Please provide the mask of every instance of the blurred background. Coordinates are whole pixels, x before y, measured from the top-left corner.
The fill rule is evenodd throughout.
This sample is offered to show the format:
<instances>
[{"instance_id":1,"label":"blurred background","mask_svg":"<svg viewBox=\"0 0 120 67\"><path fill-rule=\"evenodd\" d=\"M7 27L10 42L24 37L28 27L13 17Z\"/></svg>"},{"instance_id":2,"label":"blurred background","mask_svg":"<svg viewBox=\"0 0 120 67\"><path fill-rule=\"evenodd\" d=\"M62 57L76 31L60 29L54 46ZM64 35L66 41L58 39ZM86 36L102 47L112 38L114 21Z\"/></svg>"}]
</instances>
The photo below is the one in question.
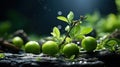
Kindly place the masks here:
<instances>
[{"instance_id":1,"label":"blurred background","mask_svg":"<svg viewBox=\"0 0 120 67\"><path fill-rule=\"evenodd\" d=\"M120 0L0 0L0 32L1 36L6 34L11 33L17 30L22 29L26 32L30 34L43 35L50 35L50 31L51 32L53 27L55 26L59 26L60 27L62 32L64 32L64 28L66 25L66 23L63 23L63 22L56 19L56 18L58 15L62 15L66 16L69 12L69 11L73 11L75 15L75 19L78 19L80 15L87 15L88 17L88 21L92 23L97 22L102 22L98 24L96 26L100 27L100 24L102 25L104 23L101 23L106 21L104 20L107 19L111 17L114 18L118 17L119 12ZM104 31L111 31L108 29ZM116 22L119 23L120 23L120 22ZM110 27L109 25L108 27ZM113 27L112 25L111 27ZM119 25L118 27L120 27Z\"/></svg>"}]
</instances>

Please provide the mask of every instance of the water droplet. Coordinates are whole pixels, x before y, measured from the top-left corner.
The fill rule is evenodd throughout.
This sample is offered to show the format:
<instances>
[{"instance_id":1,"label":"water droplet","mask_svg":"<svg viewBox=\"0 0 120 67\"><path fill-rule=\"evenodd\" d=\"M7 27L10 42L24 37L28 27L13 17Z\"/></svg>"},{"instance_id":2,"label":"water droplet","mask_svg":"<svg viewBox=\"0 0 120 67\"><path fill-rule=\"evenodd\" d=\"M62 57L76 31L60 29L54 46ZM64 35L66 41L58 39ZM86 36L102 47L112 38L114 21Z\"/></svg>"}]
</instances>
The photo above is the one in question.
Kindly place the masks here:
<instances>
[{"instance_id":1,"label":"water droplet","mask_svg":"<svg viewBox=\"0 0 120 67\"><path fill-rule=\"evenodd\" d=\"M58 15L62 15L62 11L58 11Z\"/></svg>"},{"instance_id":2,"label":"water droplet","mask_svg":"<svg viewBox=\"0 0 120 67\"><path fill-rule=\"evenodd\" d=\"M63 27L60 25L57 26L59 30L60 29Z\"/></svg>"}]
</instances>

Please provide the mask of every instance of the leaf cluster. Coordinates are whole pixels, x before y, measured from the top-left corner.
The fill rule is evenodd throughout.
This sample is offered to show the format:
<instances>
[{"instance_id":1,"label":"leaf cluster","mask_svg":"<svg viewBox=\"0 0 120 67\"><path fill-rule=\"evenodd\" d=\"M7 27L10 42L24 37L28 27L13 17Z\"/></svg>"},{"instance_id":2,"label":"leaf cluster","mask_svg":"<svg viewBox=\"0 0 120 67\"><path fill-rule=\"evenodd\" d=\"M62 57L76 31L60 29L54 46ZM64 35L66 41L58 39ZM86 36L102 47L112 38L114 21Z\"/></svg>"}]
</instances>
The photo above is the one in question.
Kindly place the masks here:
<instances>
[{"instance_id":1,"label":"leaf cluster","mask_svg":"<svg viewBox=\"0 0 120 67\"><path fill-rule=\"evenodd\" d=\"M66 17L64 16L58 16L57 19L62 21L68 24L67 25L65 28L66 34L63 40L64 41L66 41L66 38L70 38L69 41L70 39L73 40L76 39L74 40L82 39L86 34L90 33L93 29L92 27L87 27L82 25L82 20L83 22L84 17L80 17L80 19L76 20L74 20L74 14L71 10ZM60 38L60 30L56 27L54 27L53 30L54 31L50 34L54 35L52 36L58 39Z\"/></svg>"}]
</instances>

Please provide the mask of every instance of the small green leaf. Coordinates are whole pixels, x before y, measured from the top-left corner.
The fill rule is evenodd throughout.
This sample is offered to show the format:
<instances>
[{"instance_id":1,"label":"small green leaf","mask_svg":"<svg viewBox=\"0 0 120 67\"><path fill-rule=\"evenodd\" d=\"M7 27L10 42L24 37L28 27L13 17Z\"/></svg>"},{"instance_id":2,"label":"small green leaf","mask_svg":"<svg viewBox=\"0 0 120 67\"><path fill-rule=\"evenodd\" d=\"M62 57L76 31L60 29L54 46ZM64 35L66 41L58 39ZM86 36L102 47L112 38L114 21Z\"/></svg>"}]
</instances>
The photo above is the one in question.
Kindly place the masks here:
<instances>
[{"instance_id":1,"label":"small green leaf","mask_svg":"<svg viewBox=\"0 0 120 67\"><path fill-rule=\"evenodd\" d=\"M115 51L115 47L116 49L118 45L118 41L115 39L109 39L105 41L104 47L110 50L111 51Z\"/></svg>"},{"instance_id":2,"label":"small green leaf","mask_svg":"<svg viewBox=\"0 0 120 67\"><path fill-rule=\"evenodd\" d=\"M70 26L68 24L65 28L65 31L69 32L68 31L70 30Z\"/></svg>"},{"instance_id":3,"label":"small green leaf","mask_svg":"<svg viewBox=\"0 0 120 67\"><path fill-rule=\"evenodd\" d=\"M97 48L94 50L101 50L106 48L102 45L104 44L97 44Z\"/></svg>"},{"instance_id":4,"label":"small green leaf","mask_svg":"<svg viewBox=\"0 0 120 67\"><path fill-rule=\"evenodd\" d=\"M60 32L58 28L56 27L54 27L53 30L54 31L50 34L54 35L52 36L58 38L60 37Z\"/></svg>"},{"instance_id":5,"label":"small green leaf","mask_svg":"<svg viewBox=\"0 0 120 67\"><path fill-rule=\"evenodd\" d=\"M6 56L2 53L0 53L0 58L4 58Z\"/></svg>"},{"instance_id":6,"label":"small green leaf","mask_svg":"<svg viewBox=\"0 0 120 67\"><path fill-rule=\"evenodd\" d=\"M69 37L67 37L65 42L68 43L69 43L73 40Z\"/></svg>"},{"instance_id":7,"label":"small green leaf","mask_svg":"<svg viewBox=\"0 0 120 67\"><path fill-rule=\"evenodd\" d=\"M92 27L87 27L81 26L81 30L80 34L86 34L90 33L93 29Z\"/></svg>"},{"instance_id":8,"label":"small green leaf","mask_svg":"<svg viewBox=\"0 0 120 67\"><path fill-rule=\"evenodd\" d=\"M36 61L41 61L41 59L42 58L38 57L37 56Z\"/></svg>"},{"instance_id":9,"label":"small green leaf","mask_svg":"<svg viewBox=\"0 0 120 67\"><path fill-rule=\"evenodd\" d=\"M68 21L66 17L62 16L59 16L56 18L60 20L68 23Z\"/></svg>"},{"instance_id":10,"label":"small green leaf","mask_svg":"<svg viewBox=\"0 0 120 67\"><path fill-rule=\"evenodd\" d=\"M79 34L74 37L78 40L80 40L84 39L85 35L81 34Z\"/></svg>"},{"instance_id":11,"label":"small green leaf","mask_svg":"<svg viewBox=\"0 0 120 67\"><path fill-rule=\"evenodd\" d=\"M75 55L72 55L70 58L71 62L72 61L75 59Z\"/></svg>"},{"instance_id":12,"label":"small green leaf","mask_svg":"<svg viewBox=\"0 0 120 67\"><path fill-rule=\"evenodd\" d=\"M67 16L68 21L69 19L69 23L71 23L74 17L74 14L71 10Z\"/></svg>"}]
</instances>

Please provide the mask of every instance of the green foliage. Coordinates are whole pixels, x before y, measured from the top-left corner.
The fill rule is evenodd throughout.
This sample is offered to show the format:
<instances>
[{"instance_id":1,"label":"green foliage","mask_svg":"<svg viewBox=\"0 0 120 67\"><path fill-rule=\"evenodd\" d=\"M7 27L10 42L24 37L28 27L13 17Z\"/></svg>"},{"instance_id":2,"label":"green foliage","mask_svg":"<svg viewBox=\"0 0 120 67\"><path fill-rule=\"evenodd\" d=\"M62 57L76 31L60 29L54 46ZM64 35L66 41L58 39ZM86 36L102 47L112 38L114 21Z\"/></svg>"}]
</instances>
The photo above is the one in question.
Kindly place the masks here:
<instances>
[{"instance_id":1,"label":"green foliage","mask_svg":"<svg viewBox=\"0 0 120 67\"><path fill-rule=\"evenodd\" d=\"M60 32L58 28L56 26L55 28L54 26L53 31L51 34L54 36L52 37L59 38L60 38Z\"/></svg>"},{"instance_id":2,"label":"green foliage","mask_svg":"<svg viewBox=\"0 0 120 67\"><path fill-rule=\"evenodd\" d=\"M92 27L97 28L95 29L99 31L96 32L99 32L99 36L101 33L107 32L111 32L115 30L115 29L119 29L120 27L120 22L117 20L119 20L119 16L117 16L114 14L110 14L105 18L100 19L100 15L99 12L94 12L93 15L87 14L88 18L87 21L89 22L91 23L89 23L86 25L85 26L82 22L81 24L82 20L79 19L75 21L74 18L74 14L71 10L67 16L67 19L65 16L64 19L63 18L62 21L69 23L68 24L65 28L65 30L67 33L66 37L64 38L65 40L65 44L66 42L68 43L72 41L70 40L77 40L82 39L86 36L85 35L90 33L93 29ZM118 41L112 39L106 38L108 39L105 39L99 43L98 44L96 50L107 49L111 51L115 51L117 49L115 48L119 46L119 45ZM59 17L59 20L61 20L61 19ZM107 34L102 34L105 35ZM64 17L60 17L62 18ZM71 37L68 37L69 36Z\"/></svg>"},{"instance_id":3,"label":"green foliage","mask_svg":"<svg viewBox=\"0 0 120 67\"><path fill-rule=\"evenodd\" d=\"M82 39L84 36L85 35L91 32L93 29L92 27L87 27L82 25L82 20L81 19L83 19L84 17L81 18L77 20L74 20L74 13L71 11L69 12L69 14L67 15L67 17L64 17L64 16L59 16L57 17L58 19L66 22L67 21L68 25L65 27L65 31L67 31L68 34L67 34L67 37L69 34L70 38L72 38L72 39ZM68 21L67 20L68 20Z\"/></svg>"},{"instance_id":4,"label":"green foliage","mask_svg":"<svg viewBox=\"0 0 120 67\"><path fill-rule=\"evenodd\" d=\"M87 27L81 26L81 34L88 34L94 29L91 27Z\"/></svg>"},{"instance_id":5,"label":"green foliage","mask_svg":"<svg viewBox=\"0 0 120 67\"><path fill-rule=\"evenodd\" d=\"M62 16L58 16L57 19L62 20L60 21L68 22L66 23L71 24L74 18L74 14L71 10L68 15L67 16L67 17Z\"/></svg>"},{"instance_id":6,"label":"green foliage","mask_svg":"<svg viewBox=\"0 0 120 67\"><path fill-rule=\"evenodd\" d=\"M74 14L71 10L67 16L67 18L69 22L69 24L73 22L72 21L74 18Z\"/></svg>"},{"instance_id":7,"label":"green foliage","mask_svg":"<svg viewBox=\"0 0 120 67\"><path fill-rule=\"evenodd\" d=\"M76 55L72 55L70 58L71 61L74 61Z\"/></svg>"},{"instance_id":8,"label":"green foliage","mask_svg":"<svg viewBox=\"0 0 120 67\"><path fill-rule=\"evenodd\" d=\"M115 0L116 5L120 7L120 0Z\"/></svg>"},{"instance_id":9,"label":"green foliage","mask_svg":"<svg viewBox=\"0 0 120 67\"><path fill-rule=\"evenodd\" d=\"M120 14L120 0L115 0L116 5L119 12Z\"/></svg>"},{"instance_id":10,"label":"green foliage","mask_svg":"<svg viewBox=\"0 0 120 67\"><path fill-rule=\"evenodd\" d=\"M74 25L76 26L71 30L70 35L71 38L76 38L81 32L80 33L80 28L81 28L79 24L78 25Z\"/></svg>"},{"instance_id":11,"label":"green foliage","mask_svg":"<svg viewBox=\"0 0 120 67\"><path fill-rule=\"evenodd\" d=\"M0 36L4 36L7 32L8 34L8 32L11 28L11 23L7 21L3 22L1 22L0 25Z\"/></svg>"},{"instance_id":12,"label":"green foliage","mask_svg":"<svg viewBox=\"0 0 120 67\"><path fill-rule=\"evenodd\" d=\"M91 22L89 23L93 26L95 26L96 22L100 19L100 13L97 11L96 11L92 14L86 14L87 18L86 20L89 22Z\"/></svg>"},{"instance_id":13,"label":"green foliage","mask_svg":"<svg viewBox=\"0 0 120 67\"><path fill-rule=\"evenodd\" d=\"M40 59L42 58L38 57L37 56L36 61L40 62L42 60Z\"/></svg>"},{"instance_id":14,"label":"green foliage","mask_svg":"<svg viewBox=\"0 0 120 67\"><path fill-rule=\"evenodd\" d=\"M98 23L96 26L98 26L95 28L99 30L99 34L100 33L108 32L108 33L112 32L116 29L120 29L120 24L119 17L117 15L113 14L109 14L106 18L102 18ZM101 24L100 25L100 23L101 23Z\"/></svg>"},{"instance_id":15,"label":"green foliage","mask_svg":"<svg viewBox=\"0 0 120 67\"><path fill-rule=\"evenodd\" d=\"M5 55L2 53L0 53L0 59L3 58L5 58Z\"/></svg>"},{"instance_id":16,"label":"green foliage","mask_svg":"<svg viewBox=\"0 0 120 67\"><path fill-rule=\"evenodd\" d=\"M113 52L114 51L116 50L119 45L119 43L117 39L106 39L104 44L103 44L105 48Z\"/></svg>"},{"instance_id":17,"label":"green foliage","mask_svg":"<svg viewBox=\"0 0 120 67\"><path fill-rule=\"evenodd\" d=\"M94 28L88 27L77 25L71 30L70 34L71 38L76 39L82 39L85 35L90 33L93 29Z\"/></svg>"},{"instance_id":18,"label":"green foliage","mask_svg":"<svg viewBox=\"0 0 120 67\"><path fill-rule=\"evenodd\" d=\"M70 30L70 26L68 24L65 28L65 31L69 32L68 31Z\"/></svg>"},{"instance_id":19,"label":"green foliage","mask_svg":"<svg viewBox=\"0 0 120 67\"><path fill-rule=\"evenodd\" d=\"M119 51L120 47L120 40L116 38L109 38L109 34L107 35L105 35L100 38L99 38L98 42L99 40L96 50L108 50L112 52L116 52Z\"/></svg>"},{"instance_id":20,"label":"green foliage","mask_svg":"<svg viewBox=\"0 0 120 67\"><path fill-rule=\"evenodd\" d=\"M113 32L115 29L120 29L120 14L119 16L120 13L116 14L111 13L103 17L101 17L99 12L97 11L96 10L93 14L89 14L85 15L87 16L87 20L86 18L87 22L90 22L87 24L85 24L91 26L95 29L97 33L97 37L99 37L105 35L105 34ZM117 1L118 0L116 0L116 1Z\"/></svg>"},{"instance_id":21,"label":"green foliage","mask_svg":"<svg viewBox=\"0 0 120 67\"><path fill-rule=\"evenodd\" d=\"M72 39L69 37L66 38L66 43L68 43L72 42Z\"/></svg>"},{"instance_id":22,"label":"green foliage","mask_svg":"<svg viewBox=\"0 0 120 67\"><path fill-rule=\"evenodd\" d=\"M107 21L106 24L106 31L111 32L115 30L116 28L120 28L120 23L116 20L118 20L116 15L114 14L109 14L106 20Z\"/></svg>"},{"instance_id":23,"label":"green foliage","mask_svg":"<svg viewBox=\"0 0 120 67\"><path fill-rule=\"evenodd\" d=\"M68 23L68 21L66 17L62 16L59 16L56 18L60 20Z\"/></svg>"},{"instance_id":24,"label":"green foliage","mask_svg":"<svg viewBox=\"0 0 120 67\"><path fill-rule=\"evenodd\" d=\"M53 35L53 40L57 42L59 44L62 42L63 38L61 36L60 30L56 27L54 27L52 32L51 33L52 37Z\"/></svg>"}]
</instances>

